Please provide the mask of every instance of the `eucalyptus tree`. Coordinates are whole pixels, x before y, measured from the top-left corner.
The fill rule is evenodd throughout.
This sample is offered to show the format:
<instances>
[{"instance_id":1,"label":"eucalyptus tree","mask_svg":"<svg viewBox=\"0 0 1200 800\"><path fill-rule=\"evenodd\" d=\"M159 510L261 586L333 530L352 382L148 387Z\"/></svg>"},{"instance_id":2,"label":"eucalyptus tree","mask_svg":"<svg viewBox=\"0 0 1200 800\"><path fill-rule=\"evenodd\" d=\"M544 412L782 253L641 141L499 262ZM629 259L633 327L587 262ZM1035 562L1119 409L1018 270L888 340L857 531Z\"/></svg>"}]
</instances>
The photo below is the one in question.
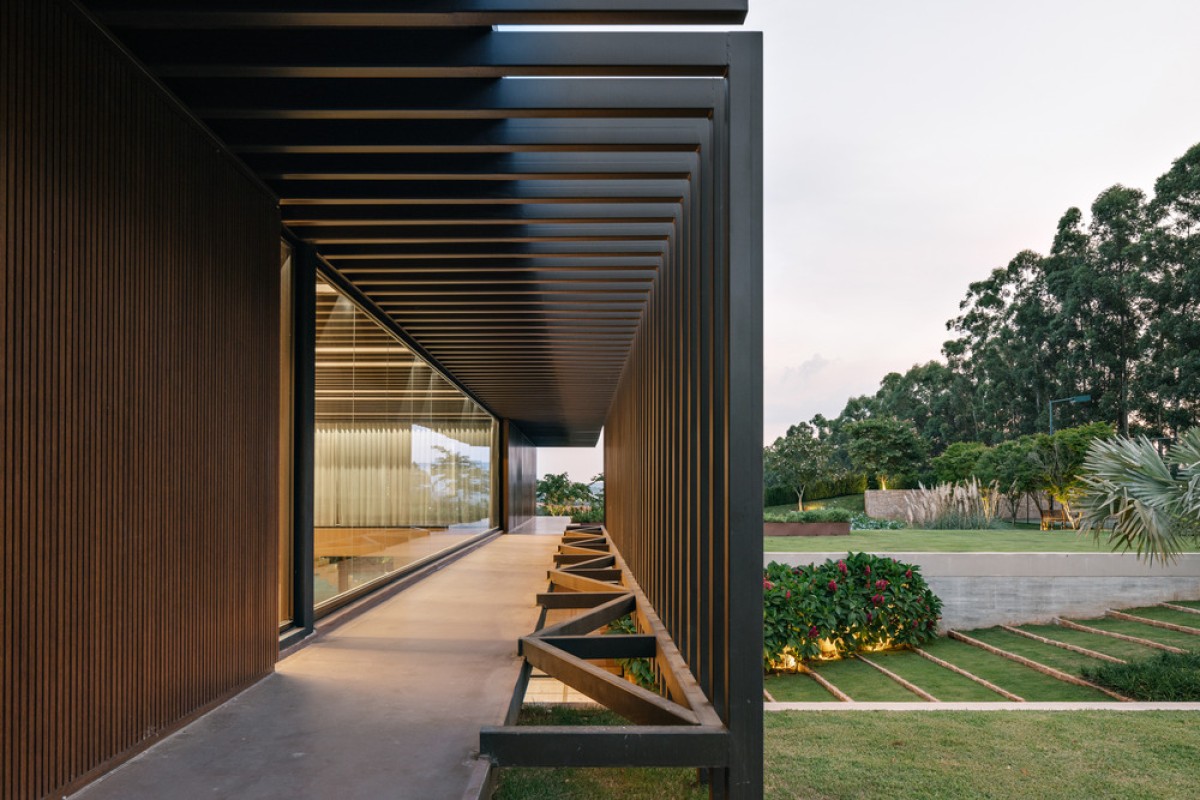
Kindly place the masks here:
<instances>
[{"instance_id":1,"label":"eucalyptus tree","mask_svg":"<svg viewBox=\"0 0 1200 800\"><path fill-rule=\"evenodd\" d=\"M1181 430L1200 425L1200 148L1200 143L1189 149L1155 184L1155 195L1148 209L1151 226L1148 233L1147 262L1147 322L1142 343L1143 358L1138 381L1136 409L1148 429L1157 434L1178 434Z\"/></svg>"}]
</instances>

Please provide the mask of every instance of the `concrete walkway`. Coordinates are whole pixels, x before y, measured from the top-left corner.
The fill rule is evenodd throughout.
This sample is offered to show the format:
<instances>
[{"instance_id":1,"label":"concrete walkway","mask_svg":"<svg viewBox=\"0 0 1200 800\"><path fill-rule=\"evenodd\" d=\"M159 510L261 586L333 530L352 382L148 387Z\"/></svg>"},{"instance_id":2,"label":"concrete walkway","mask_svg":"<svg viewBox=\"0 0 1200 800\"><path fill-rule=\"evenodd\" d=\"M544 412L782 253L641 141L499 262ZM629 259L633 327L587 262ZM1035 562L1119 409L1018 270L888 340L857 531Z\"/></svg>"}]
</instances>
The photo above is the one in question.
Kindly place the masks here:
<instances>
[{"instance_id":1,"label":"concrete walkway","mask_svg":"<svg viewBox=\"0 0 1200 800\"><path fill-rule=\"evenodd\" d=\"M558 541L554 536L503 536L336 629L278 664L276 673L75 795L85 800L294 798L460 800L469 784L480 779L482 763L475 758L480 726L501 723L519 670L516 640L536 627L535 592L543 591Z\"/></svg>"},{"instance_id":2,"label":"concrete walkway","mask_svg":"<svg viewBox=\"0 0 1200 800\"><path fill-rule=\"evenodd\" d=\"M1014 711L1117 711L1126 712L1149 711L1179 711L1200 712L1200 703L1188 702L957 702L766 702L763 709L767 712L790 711Z\"/></svg>"}]
</instances>

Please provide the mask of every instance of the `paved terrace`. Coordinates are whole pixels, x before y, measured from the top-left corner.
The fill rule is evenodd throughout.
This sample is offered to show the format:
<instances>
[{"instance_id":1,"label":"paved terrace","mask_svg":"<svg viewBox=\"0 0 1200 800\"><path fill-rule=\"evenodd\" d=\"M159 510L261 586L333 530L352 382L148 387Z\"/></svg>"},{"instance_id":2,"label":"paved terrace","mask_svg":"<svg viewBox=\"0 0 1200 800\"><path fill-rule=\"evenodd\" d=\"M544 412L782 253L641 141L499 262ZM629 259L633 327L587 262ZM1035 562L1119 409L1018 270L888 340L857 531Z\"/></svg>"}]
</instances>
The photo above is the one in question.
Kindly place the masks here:
<instances>
[{"instance_id":1,"label":"paved terrace","mask_svg":"<svg viewBox=\"0 0 1200 800\"><path fill-rule=\"evenodd\" d=\"M280 662L274 674L73 796L82 800L134 800L140 798L298 798L458 800L483 775L475 758L480 726L501 723L520 667L515 641L535 628L538 612L534 593L544 590L557 536L509 535L499 538L341 626Z\"/></svg>"}]
</instances>

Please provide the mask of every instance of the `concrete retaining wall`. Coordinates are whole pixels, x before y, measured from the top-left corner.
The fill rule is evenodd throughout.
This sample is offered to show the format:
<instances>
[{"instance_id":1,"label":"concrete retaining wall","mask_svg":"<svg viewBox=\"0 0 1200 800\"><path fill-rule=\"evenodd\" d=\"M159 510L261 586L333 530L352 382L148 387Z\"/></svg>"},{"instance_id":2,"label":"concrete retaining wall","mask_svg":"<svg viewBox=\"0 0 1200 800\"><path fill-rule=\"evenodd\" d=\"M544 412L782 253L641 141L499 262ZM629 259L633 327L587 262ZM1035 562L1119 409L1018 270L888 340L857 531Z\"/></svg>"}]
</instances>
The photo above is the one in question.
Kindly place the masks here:
<instances>
[{"instance_id":1,"label":"concrete retaining wall","mask_svg":"<svg viewBox=\"0 0 1200 800\"><path fill-rule=\"evenodd\" d=\"M1200 599L1200 553L1181 556L1174 564L1149 566L1132 555L1077 553L911 553L900 552L884 554L918 566L932 589L943 601L942 627L967 629L997 625L1048 622L1059 616L1083 618L1100 616L1108 609L1151 604L1164 601ZM845 556L844 552L821 553L765 553L764 564L773 561L795 565L816 563Z\"/></svg>"}]
</instances>

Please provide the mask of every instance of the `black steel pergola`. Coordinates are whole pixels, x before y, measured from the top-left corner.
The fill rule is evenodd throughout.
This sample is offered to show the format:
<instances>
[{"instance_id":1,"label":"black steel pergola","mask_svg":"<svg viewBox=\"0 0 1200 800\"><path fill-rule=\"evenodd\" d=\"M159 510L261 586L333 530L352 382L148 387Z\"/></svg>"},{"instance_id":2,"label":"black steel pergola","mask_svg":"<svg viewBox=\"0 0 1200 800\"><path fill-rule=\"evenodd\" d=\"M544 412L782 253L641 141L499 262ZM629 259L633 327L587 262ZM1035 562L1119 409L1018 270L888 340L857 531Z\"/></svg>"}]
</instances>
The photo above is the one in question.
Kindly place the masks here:
<instances>
[{"instance_id":1,"label":"black steel pergola","mask_svg":"<svg viewBox=\"0 0 1200 800\"><path fill-rule=\"evenodd\" d=\"M438 0L418 2L88 0L84 5L279 201L282 221L295 246L300 281L323 275L497 417L519 428L535 445L591 445L609 423L608 489L612 514L603 543L628 574L642 602L677 649L663 668L687 671L711 708L701 739L686 713L669 725L592 736L588 755L493 731L493 756L501 763L693 763L714 770L714 795L761 795L761 602L756 583L761 564L761 466L761 38L751 33L582 33L495 31L493 24L740 24L746 0ZM297 374L298 421L311 420L311 372ZM311 523L311 498L299 493L296 524ZM297 438L297 465L311 464L311 438ZM300 358L313 350L311 327L298 329ZM313 318L310 297L301 299L297 320Z\"/></svg>"}]
</instances>

